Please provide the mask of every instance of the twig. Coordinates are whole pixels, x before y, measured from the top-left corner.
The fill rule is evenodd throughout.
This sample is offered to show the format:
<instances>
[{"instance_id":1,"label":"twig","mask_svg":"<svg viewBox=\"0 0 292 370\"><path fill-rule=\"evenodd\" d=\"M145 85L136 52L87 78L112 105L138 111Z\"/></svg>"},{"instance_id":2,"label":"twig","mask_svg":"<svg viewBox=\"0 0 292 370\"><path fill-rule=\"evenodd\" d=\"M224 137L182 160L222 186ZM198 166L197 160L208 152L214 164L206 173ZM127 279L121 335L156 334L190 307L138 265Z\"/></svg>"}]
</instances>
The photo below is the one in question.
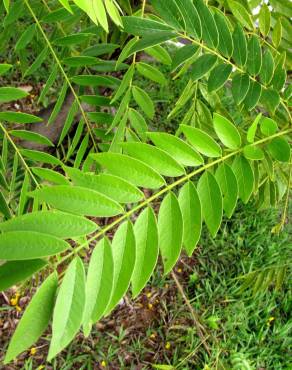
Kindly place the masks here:
<instances>
[{"instance_id":1,"label":"twig","mask_svg":"<svg viewBox=\"0 0 292 370\"><path fill-rule=\"evenodd\" d=\"M172 270L171 274L176 284L178 289L184 300L189 310L197 330L198 335L202 342L206 350L210 357L211 353L210 350L206 342L206 339L204 335L203 330L206 331L200 322L190 302L185 293L183 288L178 279L175 273Z\"/></svg>"}]
</instances>

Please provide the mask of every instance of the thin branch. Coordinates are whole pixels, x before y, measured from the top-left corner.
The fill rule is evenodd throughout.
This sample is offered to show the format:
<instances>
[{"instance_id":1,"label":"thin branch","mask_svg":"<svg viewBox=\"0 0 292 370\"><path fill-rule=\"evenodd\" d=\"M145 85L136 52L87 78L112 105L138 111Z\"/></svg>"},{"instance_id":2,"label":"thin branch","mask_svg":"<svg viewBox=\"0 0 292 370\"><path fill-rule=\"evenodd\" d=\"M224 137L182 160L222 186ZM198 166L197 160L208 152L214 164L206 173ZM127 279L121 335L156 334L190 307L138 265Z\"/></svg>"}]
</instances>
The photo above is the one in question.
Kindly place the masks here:
<instances>
[{"instance_id":1,"label":"thin branch","mask_svg":"<svg viewBox=\"0 0 292 370\"><path fill-rule=\"evenodd\" d=\"M10 136L8 132L2 123L0 121L0 127L7 138L13 147L15 151L19 157L22 163L29 174L36 185L38 187L40 187L40 185L33 174L30 168L23 157L18 148L11 137Z\"/></svg>"},{"instance_id":2,"label":"thin branch","mask_svg":"<svg viewBox=\"0 0 292 370\"><path fill-rule=\"evenodd\" d=\"M210 349L209 348L206 342L206 339L204 335L203 331L205 332L206 331L202 324L200 323L199 319L186 295L182 286L177 278L176 274L175 274L172 270L171 275L174 280L176 285L186 304L189 310L192 317L194 323L196 327L197 333L201 340L208 354L211 355Z\"/></svg>"},{"instance_id":3,"label":"thin branch","mask_svg":"<svg viewBox=\"0 0 292 370\"><path fill-rule=\"evenodd\" d=\"M28 0L24 0L25 3L35 22L46 42L58 66L74 97L77 103L80 110L82 116L87 126L89 134L91 138L94 147L97 152L98 150L95 141L95 139L91 128L90 123L87 118L87 116L83 108L79 98L75 90L72 85L70 80L65 71L50 41L46 35L36 15L31 7L28 2Z\"/></svg>"},{"instance_id":4,"label":"thin branch","mask_svg":"<svg viewBox=\"0 0 292 370\"><path fill-rule=\"evenodd\" d=\"M84 248L90 243L94 241L105 234L116 226L121 222L127 219L136 212L148 205L150 203L162 196L165 193L171 190L177 186L189 180L193 177L214 166L242 152L243 148L236 151L228 154L224 156L193 171L170 184L166 186L161 190L150 197L146 199L135 207L125 213L110 224L100 230L87 241L74 249L74 250L67 255L62 258L58 261L58 265L62 263L73 255L74 255ZM276 137L282 136L292 132L292 128L283 131L262 139L254 143L254 145L258 145L268 141Z\"/></svg>"}]
</instances>

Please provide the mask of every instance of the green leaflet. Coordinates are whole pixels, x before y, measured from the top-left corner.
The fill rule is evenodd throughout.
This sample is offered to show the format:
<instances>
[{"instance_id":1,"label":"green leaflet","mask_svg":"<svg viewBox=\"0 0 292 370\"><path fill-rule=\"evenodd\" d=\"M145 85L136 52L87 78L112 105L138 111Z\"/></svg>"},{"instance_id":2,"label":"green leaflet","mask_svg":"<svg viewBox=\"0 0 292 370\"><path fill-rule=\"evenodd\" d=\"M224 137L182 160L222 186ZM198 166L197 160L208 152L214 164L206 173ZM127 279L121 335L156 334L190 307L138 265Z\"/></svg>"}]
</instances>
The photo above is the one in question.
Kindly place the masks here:
<instances>
[{"instance_id":1,"label":"green leaflet","mask_svg":"<svg viewBox=\"0 0 292 370\"><path fill-rule=\"evenodd\" d=\"M257 146L253 145L248 145L243 148L243 153L245 157L246 158L250 160L263 160L264 158L264 153L262 149Z\"/></svg>"},{"instance_id":2,"label":"green leaflet","mask_svg":"<svg viewBox=\"0 0 292 370\"><path fill-rule=\"evenodd\" d=\"M180 125L180 127L187 139L191 144L197 150L204 155L215 158L215 157L219 157L223 154L221 148L208 134L201 130L193 127L184 125Z\"/></svg>"},{"instance_id":3,"label":"green leaflet","mask_svg":"<svg viewBox=\"0 0 292 370\"><path fill-rule=\"evenodd\" d=\"M107 97L104 97L100 95L82 95L78 98L83 102L93 106L110 106L111 104L111 99Z\"/></svg>"},{"instance_id":4,"label":"green leaflet","mask_svg":"<svg viewBox=\"0 0 292 370\"><path fill-rule=\"evenodd\" d=\"M277 131L278 130L278 126L276 122L272 119L268 117L263 117L260 122L260 129L261 131L264 136L270 136L274 135Z\"/></svg>"},{"instance_id":5,"label":"green leaflet","mask_svg":"<svg viewBox=\"0 0 292 370\"><path fill-rule=\"evenodd\" d=\"M37 57L34 62L33 62L29 68L27 68L23 75L23 77L26 77L33 74L33 73L37 71L44 62L46 60L48 52L48 48L46 46L42 51Z\"/></svg>"},{"instance_id":6,"label":"green leaflet","mask_svg":"<svg viewBox=\"0 0 292 370\"><path fill-rule=\"evenodd\" d=\"M33 259L38 258L55 255L64 251L70 247L68 243L63 240L59 239L54 236L33 231L11 231L0 235L0 259L9 261L13 261Z\"/></svg>"},{"instance_id":7,"label":"green leaflet","mask_svg":"<svg viewBox=\"0 0 292 370\"><path fill-rule=\"evenodd\" d=\"M128 89L121 101L115 115L113 120L107 132L108 133L116 126L118 125L118 129L116 130L115 137L116 138L118 134L121 129L121 128L125 127L127 120L127 110L131 97L131 89ZM114 143L110 144L113 145Z\"/></svg>"},{"instance_id":8,"label":"green leaflet","mask_svg":"<svg viewBox=\"0 0 292 370\"><path fill-rule=\"evenodd\" d=\"M68 83L66 82L64 82L59 94L58 95L56 102L54 105L54 107L50 114L49 118L47 122L47 125L50 125L54 123L58 115L61 110L63 104L65 100L68 89ZM70 110L72 109L71 107Z\"/></svg>"},{"instance_id":9,"label":"green leaflet","mask_svg":"<svg viewBox=\"0 0 292 370\"><path fill-rule=\"evenodd\" d=\"M139 39L138 37L133 37L135 38L130 39L124 46L120 54L116 63L116 68L118 68L122 63L122 62L130 56L133 48L134 48L137 43ZM164 34L166 32L164 31L160 31ZM148 37L150 37L149 35Z\"/></svg>"},{"instance_id":10,"label":"green leaflet","mask_svg":"<svg viewBox=\"0 0 292 370\"><path fill-rule=\"evenodd\" d=\"M216 171L215 176L221 190L223 197L223 208L228 218L231 218L232 215L236 206L237 201L238 197L238 186L236 178L234 173L230 166L224 163L220 164Z\"/></svg>"},{"instance_id":11,"label":"green leaflet","mask_svg":"<svg viewBox=\"0 0 292 370\"><path fill-rule=\"evenodd\" d=\"M33 231L51 235L60 238L67 239L89 234L93 232L97 229L97 225L93 222L82 217L58 211L35 211L37 212L28 213L14 218L0 224L0 230L5 233L12 231Z\"/></svg>"},{"instance_id":12,"label":"green leaflet","mask_svg":"<svg viewBox=\"0 0 292 370\"><path fill-rule=\"evenodd\" d=\"M212 70L209 77L208 82L208 91L210 92L215 91L221 88L229 78L230 75L232 71L232 66L229 64L222 63L213 68Z\"/></svg>"},{"instance_id":13,"label":"green leaflet","mask_svg":"<svg viewBox=\"0 0 292 370\"><path fill-rule=\"evenodd\" d=\"M249 38L248 45L248 50L247 65L247 69L250 74L254 76L258 75L260 72L262 64L262 55L260 43L258 37L254 35L253 35Z\"/></svg>"},{"instance_id":14,"label":"green leaflet","mask_svg":"<svg viewBox=\"0 0 292 370\"><path fill-rule=\"evenodd\" d=\"M217 57L215 55L211 54L203 54L192 64L191 71L190 70L192 80L195 81L201 78L207 73L212 70L214 66L217 61Z\"/></svg>"},{"instance_id":15,"label":"green leaflet","mask_svg":"<svg viewBox=\"0 0 292 370\"><path fill-rule=\"evenodd\" d=\"M12 68L12 65L10 64L4 63L0 63L0 76L4 74Z\"/></svg>"},{"instance_id":16,"label":"green leaflet","mask_svg":"<svg viewBox=\"0 0 292 370\"><path fill-rule=\"evenodd\" d=\"M218 30L219 38L219 43L218 48L221 53L226 57L228 58L232 56L233 52L233 41L231 33L225 16L222 12L217 9L216 10L214 15L214 19Z\"/></svg>"},{"instance_id":17,"label":"green leaflet","mask_svg":"<svg viewBox=\"0 0 292 370\"><path fill-rule=\"evenodd\" d=\"M145 91L140 88L136 86L132 86L132 91L134 99L138 105L139 105L143 112L146 114L148 118L153 119L155 111L153 102L149 96Z\"/></svg>"},{"instance_id":18,"label":"green leaflet","mask_svg":"<svg viewBox=\"0 0 292 370\"><path fill-rule=\"evenodd\" d=\"M209 172L207 171L200 177L197 188L202 207L202 212L203 218L213 238L215 237L219 229L221 223L222 217L222 196L220 188L214 176Z\"/></svg>"},{"instance_id":19,"label":"green leaflet","mask_svg":"<svg viewBox=\"0 0 292 370\"><path fill-rule=\"evenodd\" d=\"M140 201L144 197L143 193L129 182L119 177L110 174L102 173L97 175L90 173L85 173L77 169L69 167L66 167L65 170L71 179L74 185L95 190L111 198L117 202L122 203L134 203Z\"/></svg>"},{"instance_id":20,"label":"green leaflet","mask_svg":"<svg viewBox=\"0 0 292 370\"><path fill-rule=\"evenodd\" d=\"M117 215L123 213L123 208L118 203L106 196L96 191L78 186L57 185L52 187L47 186L29 193L29 195L40 201L46 202L52 206L63 211L83 215L101 217L107 217Z\"/></svg>"},{"instance_id":21,"label":"green leaflet","mask_svg":"<svg viewBox=\"0 0 292 370\"><path fill-rule=\"evenodd\" d=\"M6 12L9 13L10 1L11 0L4 0L3 2Z\"/></svg>"},{"instance_id":22,"label":"green leaflet","mask_svg":"<svg viewBox=\"0 0 292 370\"><path fill-rule=\"evenodd\" d=\"M19 354L27 349L36 342L46 329L51 318L54 305L54 301L58 280L55 272L44 281L33 297L26 309L18 325L10 342L5 358L4 363L6 364L15 358Z\"/></svg>"},{"instance_id":23,"label":"green leaflet","mask_svg":"<svg viewBox=\"0 0 292 370\"><path fill-rule=\"evenodd\" d=\"M51 235L33 231L10 231L0 235L0 259L10 261L35 259L48 256L54 255L63 252L71 246L68 243L56 237Z\"/></svg>"},{"instance_id":24,"label":"green leaflet","mask_svg":"<svg viewBox=\"0 0 292 370\"><path fill-rule=\"evenodd\" d=\"M186 61L192 57L196 53L199 48L199 46L193 44L189 44L179 48L175 51L172 59L172 71L176 70L179 66L180 66Z\"/></svg>"},{"instance_id":25,"label":"green leaflet","mask_svg":"<svg viewBox=\"0 0 292 370\"><path fill-rule=\"evenodd\" d=\"M130 108L128 111L128 117L130 121L131 125L135 130L137 134L141 137L142 141L145 141L146 139L146 134L148 127L146 122L144 118L139 112L134 109Z\"/></svg>"},{"instance_id":26,"label":"green leaflet","mask_svg":"<svg viewBox=\"0 0 292 370\"><path fill-rule=\"evenodd\" d=\"M240 104L245 98L248 92L250 83L250 80L247 74L243 74L239 73L233 77L232 82L232 93L234 100L236 104Z\"/></svg>"},{"instance_id":27,"label":"green leaflet","mask_svg":"<svg viewBox=\"0 0 292 370\"><path fill-rule=\"evenodd\" d=\"M27 200L27 192L29 191L30 183L30 177L27 171L26 170L20 193L18 209L18 216L22 215L26 210Z\"/></svg>"},{"instance_id":28,"label":"green leaflet","mask_svg":"<svg viewBox=\"0 0 292 370\"><path fill-rule=\"evenodd\" d=\"M65 21L72 20L73 15L70 13L64 8L59 8L55 10L51 10L53 11L49 13L45 13L41 20L45 23L51 24L55 22ZM73 11L75 16L80 16L81 12L77 6L73 5L72 4L71 8Z\"/></svg>"},{"instance_id":29,"label":"green leaflet","mask_svg":"<svg viewBox=\"0 0 292 370\"><path fill-rule=\"evenodd\" d=\"M63 63L71 67L75 67L88 66L97 65L98 63L98 59L94 57L88 56L76 56L72 57L68 57L63 59Z\"/></svg>"},{"instance_id":30,"label":"green leaflet","mask_svg":"<svg viewBox=\"0 0 292 370\"><path fill-rule=\"evenodd\" d=\"M66 8L66 10L73 14L73 12L68 0L58 0L62 5L62 6Z\"/></svg>"},{"instance_id":31,"label":"green leaflet","mask_svg":"<svg viewBox=\"0 0 292 370\"><path fill-rule=\"evenodd\" d=\"M252 17L251 16L248 12L243 4L233 0L228 0L228 4L232 12L235 17L242 25L250 30L253 30L254 26L253 25Z\"/></svg>"},{"instance_id":32,"label":"green leaflet","mask_svg":"<svg viewBox=\"0 0 292 370\"><path fill-rule=\"evenodd\" d=\"M271 13L267 5L268 4L263 3L263 4L261 7L259 15L259 26L261 33L265 36L267 36L269 32L270 28L271 18Z\"/></svg>"},{"instance_id":33,"label":"green leaflet","mask_svg":"<svg viewBox=\"0 0 292 370\"><path fill-rule=\"evenodd\" d=\"M130 221L126 221L119 227L114 236L112 243L112 250L114 266L113 285L111 297L110 301L106 309L105 315L109 314L112 310L119 302L126 292L129 286L134 267L135 262L136 248L135 238L134 234L133 227Z\"/></svg>"},{"instance_id":34,"label":"green leaflet","mask_svg":"<svg viewBox=\"0 0 292 370\"><path fill-rule=\"evenodd\" d=\"M243 202L243 203L247 203L253 191L254 185L254 174L251 166L248 160L242 156L237 156L233 162L232 167L232 169L236 177L238 184L239 192L239 196Z\"/></svg>"},{"instance_id":35,"label":"green leaflet","mask_svg":"<svg viewBox=\"0 0 292 370\"><path fill-rule=\"evenodd\" d=\"M217 135L223 144L227 147L234 150L238 149L241 145L241 137L238 130L234 124L232 123L226 118L221 115L214 113L213 119L213 123L215 131Z\"/></svg>"},{"instance_id":36,"label":"green leaflet","mask_svg":"<svg viewBox=\"0 0 292 370\"><path fill-rule=\"evenodd\" d=\"M159 15L166 23L179 30L185 30L185 21L177 3L175 0L168 0L167 3L163 0L151 0L151 4Z\"/></svg>"},{"instance_id":37,"label":"green leaflet","mask_svg":"<svg viewBox=\"0 0 292 370\"><path fill-rule=\"evenodd\" d=\"M112 0L105 0L105 6L108 13L110 17L117 26L122 28L123 27L122 20L119 14L119 12L115 4ZM97 9L99 10L99 6Z\"/></svg>"},{"instance_id":38,"label":"green leaflet","mask_svg":"<svg viewBox=\"0 0 292 370\"><path fill-rule=\"evenodd\" d=\"M54 145L48 138L38 133L33 132L25 130L13 130L9 131L9 134L15 137L21 138L21 139L38 143L44 145L53 147Z\"/></svg>"},{"instance_id":39,"label":"green leaflet","mask_svg":"<svg viewBox=\"0 0 292 370\"><path fill-rule=\"evenodd\" d=\"M25 113L17 112L0 112L0 120L1 120L13 123L19 123L23 124L32 123L42 122L42 119L34 115L29 114Z\"/></svg>"},{"instance_id":40,"label":"green leaflet","mask_svg":"<svg viewBox=\"0 0 292 370\"><path fill-rule=\"evenodd\" d=\"M179 257L182 245L183 229L183 222L182 215L178 201L175 195L170 191L163 200L160 207L158 218L159 247L163 262L164 268L164 274L169 273L176 263Z\"/></svg>"},{"instance_id":41,"label":"green leaflet","mask_svg":"<svg viewBox=\"0 0 292 370\"><path fill-rule=\"evenodd\" d=\"M119 46L118 44L108 43L100 43L102 44L97 44L84 50L82 55L95 56L95 57L107 54L112 54Z\"/></svg>"},{"instance_id":42,"label":"green leaflet","mask_svg":"<svg viewBox=\"0 0 292 370\"><path fill-rule=\"evenodd\" d=\"M135 223L134 227L134 231L136 242L136 258L132 278L131 280L132 284L132 291L133 297L136 297L145 286L150 278L156 265L158 256L158 233L156 219L154 212L152 208L148 207L140 214Z\"/></svg>"},{"instance_id":43,"label":"green leaflet","mask_svg":"<svg viewBox=\"0 0 292 370\"><path fill-rule=\"evenodd\" d=\"M282 29L281 18L280 16L277 20L275 25L273 29L272 36L272 41L275 47L278 48L280 44L282 37Z\"/></svg>"},{"instance_id":44,"label":"green leaflet","mask_svg":"<svg viewBox=\"0 0 292 370\"><path fill-rule=\"evenodd\" d=\"M28 93L20 89L12 87L0 87L0 103L9 102L15 100L21 99L29 95L28 94Z\"/></svg>"},{"instance_id":45,"label":"green leaflet","mask_svg":"<svg viewBox=\"0 0 292 370\"><path fill-rule=\"evenodd\" d=\"M250 83L248 92L244 100L244 104L247 110L252 110L257 104L261 96L262 88L260 84L256 81L250 80Z\"/></svg>"},{"instance_id":46,"label":"green leaflet","mask_svg":"<svg viewBox=\"0 0 292 370\"><path fill-rule=\"evenodd\" d=\"M117 153L101 153L97 154L91 154L91 158L98 162L101 166L105 167L109 172L124 179L137 186L152 188L152 189L159 188L165 184L164 179L155 171L150 167L139 160L132 158L128 156Z\"/></svg>"},{"instance_id":47,"label":"green leaflet","mask_svg":"<svg viewBox=\"0 0 292 370\"><path fill-rule=\"evenodd\" d=\"M84 310L83 321L84 335L88 336L90 332L92 323L98 321L102 316L109 302L112 290L113 278L114 264L113 266L112 248L107 238L103 238L95 247L91 256L88 268L86 283L86 301Z\"/></svg>"},{"instance_id":48,"label":"green leaflet","mask_svg":"<svg viewBox=\"0 0 292 370\"><path fill-rule=\"evenodd\" d=\"M33 38L35 34L36 29L36 25L35 24L31 24L22 34L15 45L15 51L17 52L24 49L30 42Z\"/></svg>"},{"instance_id":49,"label":"green leaflet","mask_svg":"<svg viewBox=\"0 0 292 370\"><path fill-rule=\"evenodd\" d=\"M280 96L278 92L272 89L263 89L262 92L261 96L260 101L266 108L269 112L273 114L280 103Z\"/></svg>"},{"instance_id":50,"label":"green leaflet","mask_svg":"<svg viewBox=\"0 0 292 370\"><path fill-rule=\"evenodd\" d=\"M278 91L281 91L285 84L287 75L285 70L279 62L274 71L274 75L272 80L271 83L272 84L274 89Z\"/></svg>"},{"instance_id":51,"label":"green leaflet","mask_svg":"<svg viewBox=\"0 0 292 370\"><path fill-rule=\"evenodd\" d=\"M188 166L197 166L202 165L204 161L200 154L195 151L191 146L182 140L175 136L166 133L148 132L147 135L156 146L161 149L168 153L177 161L183 165Z\"/></svg>"},{"instance_id":52,"label":"green leaflet","mask_svg":"<svg viewBox=\"0 0 292 370\"><path fill-rule=\"evenodd\" d=\"M156 68L146 63L140 62L136 64L137 71L143 76L150 79L151 80L160 84L160 85L164 85L168 82L167 81L163 74Z\"/></svg>"},{"instance_id":53,"label":"green leaflet","mask_svg":"<svg viewBox=\"0 0 292 370\"><path fill-rule=\"evenodd\" d=\"M259 121L261 120L262 116L262 115L260 112L255 119L252 124L248 129L247 134L247 140L249 143L253 143L256 133Z\"/></svg>"},{"instance_id":54,"label":"green leaflet","mask_svg":"<svg viewBox=\"0 0 292 370\"><path fill-rule=\"evenodd\" d=\"M120 85L115 94L112 100L111 99L111 104L112 104L118 100L124 93L129 87L133 77L135 69L134 70L134 65L133 63L125 74Z\"/></svg>"},{"instance_id":55,"label":"green leaflet","mask_svg":"<svg viewBox=\"0 0 292 370\"><path fill-rule=\"evenodd\" d=\"M199 197L196 189L193 183L189 180L180 190L178 199L182 215L183 221L183 245L188 255L191 256L200 238L202 225L202 216L201 205Z\"/></svg>"},{"instance_id":56,"label":"green leaflet","mask_svg":"<svg viewBox=\"0 0 292 370\"><path fill-rule=\"evenodd\" d=\"M268 145L268 150L272 157L277 160L281 162L288 162L290 158L290 146L288 142L285 138L281 137L277 138L274 138Z\"/></svg>"},{"instance_id":57,"label":"green leaflet","mask_svg":"<svg viewBox=\"0 0 292 370\"><path fill-rule=\"evenodd\" d=\"M123 16L122 19L125 32L137 36L151 36L156 33L159 32L172 31L172 28L166 24L158 21L139 17L133 16Z\"/></svg>"},{"instance_id":58,"label":"green leaflet","mask_svg":"<svg viewBox=\"0 0 292 370\"><path fill-rule=\"evenodd\" d=\"M245 34L241 26L237 23L235 26L234 31L232 36L233 38L233 42L234 48L232 57L239 66L243 66L246 64L247 58L247 44Z\"/></svg>"},{"instance_id":59,"label":"green leaflet","mask_svg":"<svg viewBox=\"0 0 292 370\"><path fill-rule=\"evenodd\" d=\"M72 77L72 81L77 84L81 86L90 86L94 87L101 86L110 88L114 89L118 87L120 84L120 80L114 77L110 76L87 75L86 75L80 75Z\"/></svg>"},{"instance_id":60,"label":"green leaflet","mask_svg":"<svg viewBox=\"0 0 292 370\"><path fill-rule=\"evenodd\" d=\"M140 39L133 45L132 46L130 50L130 53L125 56L125 58L134 53L139 51L144 50L147 48L157 46L164 42L172 39L177 37L177 35L175 32L165 31L155 32L157 33L150 35L146 35L144 36Z\"/></svg>"},{"instance_id":61,"label":"green leaflet","mask_svg":"<svg viewBox=\"0 0 292 370\"><path fill-rule=\"evenodd\" d=\"M87 133L84 137L80 145L76 155L74 163L74 167L79 167L83 158L88 147L89 139L89 133Z\"/></svg>"},{"instance_id":62,"label":"green leaflet","mask_svg":"<svg viewBox=\"0 0 292 370\"><path fill-rule=\"evenodd\" d=\"M102 0L96 0L92 2L85 1L84 3L86 4L87 10L85 10L85 11L90 18L97 24L99 23L106 32L108 32L109 31L107 17L105 8L104 3ZM81 0L74 0L75 3L79 6L80 1L84 2ZM81 8L84 10L82 6ZM108 13L111 14L111 12Z\"/></svg>"},{"instance_id":63,"label":"green leaflet","mask_svg":"<svg viewBox=\"0 0 292 370\"><path fill-rule=\"evenodd\" d=\"M103 125L110 125L112 126L113 121L113 117L111 114L102 112L90 112L89 111L88 116L90 119L90 121ZM111 129L112 128L109 128L109 132Z\"/></svg>"},{"instance_id":64,"label":"green leaflet","mask_svg":"<svg viewBox=\"0 0 292 370\"><path fill-rule=\"evenodd\" d=\"M40 270L48 264L44 260L38 259L33 260L19 261L10 261L6 262L0 266L0 291L3 291L19 283L24 281Z\"/></svg>"},{"instance_id":65,"label":"green leaflet","mask_svg":"<svg viewBox=\"0 0 292 370\"><path fill-rule=\"evenodd\" d=\"M67 269L59 290L54 309L52 328L52 338L49 349L48 357L48 361L50 361L69 344L77 333L82 322L82 319L85 302L85 273L83 263L79 257L75 257Z\"/></svg>"},{"instance_id":66,"label":"green leaflet","mask_svg":"<svg viewBox=\"0 0 292 370\"><path fill-rule=\"evenodd\" d=\"M213 15L209 9L205 4L203 0L196 0L194 3L200 18L202 27L202 37L205 43L209 46L213 48L217 48L219 41L219 37L217 28L214 19Z\"/></svg>"},{"instance_id":67,"label":"green leaflet","mask_svg":"<svg viewBox=\"0 0 292 370\"><path fill-rule=\"evenodd\" d=\"M47 80L43 88L38 100L38 103L43 102L44 98L47 94L50 89L55 81L57 77L58 71L58 66L56 63L52 68L52 70L50 74L47 79Z\"/></svg>"},{"instance_id":68,"label":"green leaflet","mask_svg":"<svg viewBox=\"0 0 292 370\"><path fill-rule=\"evenodd\" d=\"M156 46L146 48L145 51L146 54L148 54L163 64L167 65L171 65L172 60L167 50L160 45L154 45Z\"/></svg>"},{"instance_id":69,"label":"green leaflet","mask_svg":"<svg viewBox=\"0 0 292 370\"><path fill-rule=\"evenodd\" d=\"M4 196L0 190L0 212L7 218L5 219L9 219L13 216L11 214L5 198L4 197Z\"/></svg>"},{"instance_id":70,"label":"green leaflet","mask_svg":"<svg viewBox=\"0 0 292 370\"><path fill-rule=\"evenodd\" d=\"M192 0L175 0L176 3L183 17L185 26L186 32L192 36L199 39L202 37L202 32L201 21L198 13L194 5L193 4Z\"/></svg>"},{"instance_id":71,"label":"green leaflet","mask_svg":"<svg viewBox=\"0 0 292 370\"><path fill-rule=\"evenodd\" d=\"M266 51L263 57L262 66L260 73L260 78L261 82L267 85L269 84L273 77L274 69L274 60L271 52L269 51L271 50L266 50Z\"/></svg>"},{"instance_id":72,"label":"green leaflet","mask_svg":"<svg viewBox=\"0 0 292 370\"><path fill-rule=\"evenodd\" d=\"M50 170L52 169L36 167L32 167L32 172L39 177L52 183L54 183L58 185L67 185L70 183L69 182L63 175L56 171Z\"/></svg>"},{"instance_id":73,"label":"green leaflet","mask_svg":"<svg viewBox=\"0 0 292 370\"><path fill-rule=\"evenodd\" d=\"M23 156L26 157L35 161L40 161L38 162L45 163L55 165L61 165L62 163L59 159L55 157L50 154L36 150L22 149L20 151Z\"/></svg>"},{"instance_id":74,"label":"green leaflet","mask_svg":"<svg viewBox=\"0 0 292 370\"><path fill-rule=\"evenodd\" d=\"M174 177L183 175L185 172L184 168L174 159L166 152L160 149L148 144L136 142L123 143L122 146L126 151L126 153L132 157L136 158L145 163L162 175Z\"/></svg>"}]
</instances>

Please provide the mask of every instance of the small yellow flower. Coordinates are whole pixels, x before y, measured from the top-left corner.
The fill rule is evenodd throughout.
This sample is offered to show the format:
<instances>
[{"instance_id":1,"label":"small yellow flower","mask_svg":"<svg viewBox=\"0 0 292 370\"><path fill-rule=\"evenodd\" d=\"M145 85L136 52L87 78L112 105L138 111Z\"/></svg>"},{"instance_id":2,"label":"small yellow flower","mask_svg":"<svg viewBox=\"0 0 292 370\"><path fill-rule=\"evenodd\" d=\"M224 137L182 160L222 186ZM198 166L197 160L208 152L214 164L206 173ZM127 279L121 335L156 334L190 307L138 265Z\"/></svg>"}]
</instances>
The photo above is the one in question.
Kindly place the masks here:
<instances>
[{"instance_id":1,"label":"small yellow flower","mask_svg":"<svg viewBox=\"0 0 292 370\"><path fill-rule=\"evenodd\" d=\"M16 305L15 308L19 313L20 311L21 313L22 309L20 306Z\"/></svg>"},{"instance_id":2,"label":"small yellow flower","mask_svg":"<svg viewBox=\"0 0 292 370\"><path fill-rule=\"evenodd\" d=\"M151 311L153 308L153 304L149 303L148 302L148 307Z\"/></svg>"},{"instance_id":3,"label":"small yellow flower","mask_svg":"<svg viewBox=\"0 0 292 370\"><path fill-rule=\"evenodd\" d=\"M106 361L103 360L101 363L101 365L102 367L106 367L107 365Z\"/></svg>"},{"instance_id":4,"label":"small yellow flower","mask_svg":"<svg viewBox=\"0 0 292 370\"><path fill-rule=\"evenodd\" d=\"M177 271L179 273L183 272L182 271L182 268L178 268Z\"/></svg>"},{"instance_id":5,"label":"small yellow flower","mask_svg":"<svg viewBox=\"0 0 292 370\"><path fill-rule=\"evenodd\" d=\"M166 342L165 347L165 349L169 350L171 347L171 346L170 342Z\"/></svg>"},{"instance_id":6,"label":"small yellow flower","mask_svg":"<svg viewBox=\"0 0 292 370\"><path fill-rule=\"evenodd\" d=\"M20 294L18 293L16 293L13 298L10 299L10 305L15 306L17 306L20 296Z\"/></svg>"},{"instance_id":7,"label":"small yellow flower","mask_svg":"<svg viewBox=\"0 0 292 370\"><path fill-rule=\"evenodd\" d=\"M37 351L36 347L32 347L30 350L30 355L33 356L35 355Z\"/></svg>"},{"instance_id":8,"label":"small yellow flower","mask_svg":"<svg viewBox=\"0 0 292 370\"><path fill-rule=\"evenodd\" d=\"M37 369L37 370L41 370L45 369L45 366L44 365L40 365Z\"/></svg>"},{"instance_id":9,"label":"small yellow flower","mask_svg":"<svg viewBox=\"0 0 292 370\"><path fill-rule=\"evenodd\" d=\"M275 317L269 317L267 321L267 326L271 326L270 325L275 319Z\"/></svg>"},{"instance_id":10,"label":"small yellow flower","mask_svg":"<svg viewBox=\"0 0 292 370\"><path fill-rule=\"evenodd\" d=\"M151 294L153 293L149 292L146 294L147 298L149 298L153 295Z\"/></svg>"},{"instance_id":11,"label":"small yellow flower","mask_svg":"<svg viewBox=\"0 0 292 370\"><path fill-rule=\"evenodd\" d=\"M156 333L152 333L150 336L151 339L155 339L156 337Z\"/></svg>"}]
</instances>

